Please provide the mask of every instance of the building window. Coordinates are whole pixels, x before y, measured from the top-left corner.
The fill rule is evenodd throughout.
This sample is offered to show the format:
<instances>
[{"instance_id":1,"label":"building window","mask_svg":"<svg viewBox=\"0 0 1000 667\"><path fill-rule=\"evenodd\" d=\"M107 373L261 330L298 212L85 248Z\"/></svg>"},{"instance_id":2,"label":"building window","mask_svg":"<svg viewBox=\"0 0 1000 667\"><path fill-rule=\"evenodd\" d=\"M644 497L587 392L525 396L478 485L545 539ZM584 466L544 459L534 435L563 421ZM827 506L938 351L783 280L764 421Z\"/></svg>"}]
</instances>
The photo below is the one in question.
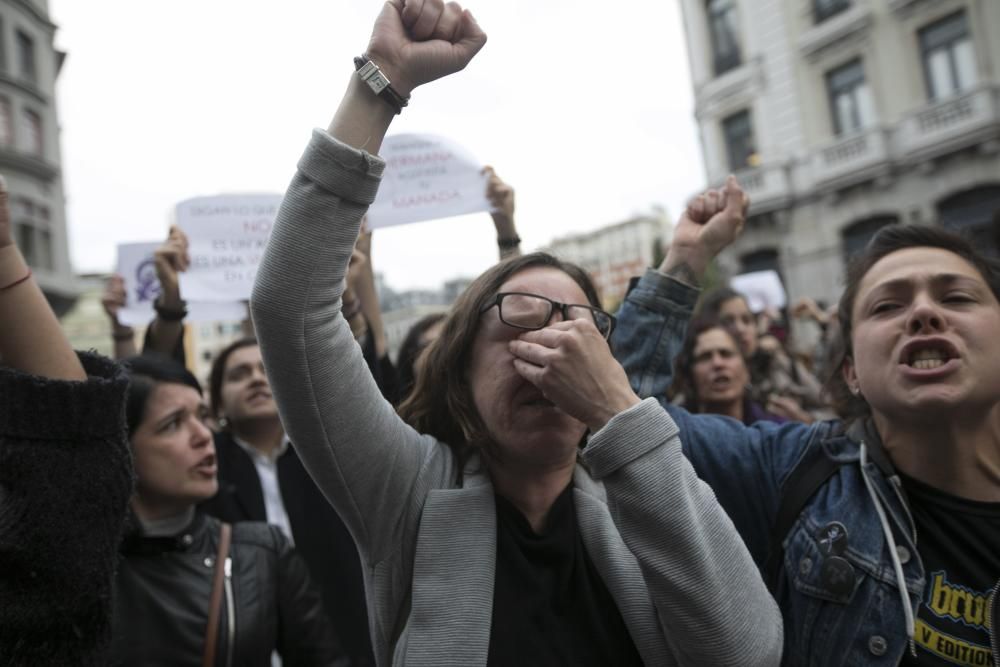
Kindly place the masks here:
<instances>
[{"instance_id":1,"label":"building window","mask_svg":"<svg viewBox=\"0 0 1000 667\"><path fill-rule=\"evenodd\" d=\"M772 270L780 274L780 269L779 254L777 250L772 248L765 248L743 255L740 259L740 273L747 273Z\"/></svg>"},{"instance_id":2,"label":"building window","mask_svg":"<svg viewBox=\"0 0 1000 667\"><path fill-rule=\"evenodd\" d=\"M969 240L981 251L996 257L1000 257L1000 183L978 187L951 195L937 204L937 209L940 225L963 234Z\"/></svg>"},{"instance_id":3,"label":"building window","mask_svg":"<svg viewBox=\"0 0 1000 667\"><path fill-rule=\"evenodd\" d=\"M860 60L855 60L828 73L826 78L833 122L834 134L841 135L858 131L872 125L875 115L870 90L865 79L864 69Z\"/></svg>"},{"instance_id":4,"label":"building window","mask_svg":"<svg viewBox=\"0 0 1000 667\"><path fill-rule=\"evenodd\" d=\"M0 98L0 146L7 147L12 146L14 142L13 127L11 111L11 104L9 100L5 98Z\"/></svg>"},{"instance_id":5,"label":"building window","mask_svg":"<svg viewBox=\"0 0 1000 667\"><path fill-rule=\"evenodd\" d=\"M813 0L813 9L814 19L816 23L820 23L833 16L849 8L850 6L850 0Z\"/></svg>"},{"instance_id":6,"label":"building window","mask_svg":"<svg viewBox=\"0 0 1000 667\"><path fill-rule=\"evenodd\" d=\"M0 19L0 70L4 71L8 70L6 52L6 35L4 23Z\"/></svg>"},{"instance_id":7,"label":"building window","mask_svg":"<svg viewBox=\"0 0 1000 667\"><path fill-rule=\"evenodd\" d=\"M759 162L754 140L749 110L745 110L724 119L722 125L730 171L737 171L752 166L756 166Z\"/></svg>"},{"instance_id":8,"label":"building window","mask_svg":"<svg viewBox=\"0 0 1000 667\"><path fill-rule=\"evenodd\" d=\"M873 236L884 227L900 222L896 215L882 215L853 223L844 229L841 234L844 259L848 264L854 256L865 248Z\"/></svg>"},{"instance_id":9,"label":"building window","mask_svg":"<svg viewBox=\"0 0 1000 667\"><path fill-rule=\"evenodd\" d=\"M717 76L738 66L741 62L741 57L738 38L738 23L735 0L707 0L707 11L710 35L713 52L714 71Z\"/></svg>"},{"instance_id":10,"label":"building window","mask_svg":"<svg viewBox=\"0 0 1000 667\"><path fill-rule=\"evenodd\" d=\"M32 154L42 156L44 147L42 123L40 115L30 110L25 109L22 114L22 133L25 150Z\"/></svg>"},{"instance_id":11,"label":"building window","mask_svg":"<svg viewBox=\"0 0 1000 667\"><path fill-rule=\"evenodd\" d=\"M37 72L35 54L34 42L32 38L22 31L18 30L16 34L17 38L18 59L20 68L20 77L28 81L33 82L37 82Z\"/></svg>"},{"instance_id":12,"label":"building window","mask_svg":"<svg viewBox=\"0 0 1000 667\"><path fill-rule=\"evenodd\" d=\"M51 232L47 229L38 229L38 246L37 261L39 268L50 271L54 270L54 256L52 246Z\"/></svg>"},{"instance_id":13,"label":"building window","mask_svg":"<svg viewBox=\"0 0 1000 667\"><path fill-rule=\"evenodd\" d=\"M919 36L928 94L931 100L941 99L969 89L975 85L978 79L973 44L968 29L966 15L963 11L951 15L920 30Z\"/></svg>"},{"instance_id":14,"label":"building window","mask_svg":"<svg viewBox=\"0 0 1000 667\"><path fill-rule=\"evenodd\" d=\"M32 266L36 265L35 237L33 226L28 223L21 222L14 225L17 244L19 249L27 263Z\"/></svg>"}]
</instances>

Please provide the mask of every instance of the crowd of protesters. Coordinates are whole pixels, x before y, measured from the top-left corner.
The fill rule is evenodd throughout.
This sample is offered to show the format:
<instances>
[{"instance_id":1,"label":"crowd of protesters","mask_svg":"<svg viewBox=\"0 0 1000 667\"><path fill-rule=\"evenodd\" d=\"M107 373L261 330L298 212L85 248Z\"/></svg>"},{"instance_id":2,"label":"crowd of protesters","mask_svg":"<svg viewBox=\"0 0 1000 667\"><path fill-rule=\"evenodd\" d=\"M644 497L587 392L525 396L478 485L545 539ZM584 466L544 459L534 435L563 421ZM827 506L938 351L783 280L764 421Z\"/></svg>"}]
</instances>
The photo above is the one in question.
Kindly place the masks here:
<instances>
[{"instance_id":1,"label":"crowd of protesters","mask_svg":"<svg viewBox=\"0 0 1000 667\"><path fill-rule=\"evenodd\" d=\"M174 227L154 257L161 293L141 348L117 318L125 286L113 277L104 293L118 362L72 350L12 239L6 185L0 183L0 665L810 665L1000 665L1000 335L1000 263L941 228L899 224L885 228L851 261L841 302L829 309L805 298L784 311L752 312L748 298L727 287L699 291L707 267L742 231L749 202L735 178L693 199L679 221L664 261L635 280L617 314L607 313L584 270L544 253L521 254L512 191L489 167L486 177L501 261L473 281L449 311L419 320L391 361L375 289L371 234L363 225L384 169L378 146L414 88L463 70L487 40L470 11L435 0L388 0L328 130L313 132L280 208L251 299L252 326L215 358L205 390L186 368L180 275L188 268L187 238ZM808 324L819 334L807 348L793 339Z\"/></svg>"}]
</instances>

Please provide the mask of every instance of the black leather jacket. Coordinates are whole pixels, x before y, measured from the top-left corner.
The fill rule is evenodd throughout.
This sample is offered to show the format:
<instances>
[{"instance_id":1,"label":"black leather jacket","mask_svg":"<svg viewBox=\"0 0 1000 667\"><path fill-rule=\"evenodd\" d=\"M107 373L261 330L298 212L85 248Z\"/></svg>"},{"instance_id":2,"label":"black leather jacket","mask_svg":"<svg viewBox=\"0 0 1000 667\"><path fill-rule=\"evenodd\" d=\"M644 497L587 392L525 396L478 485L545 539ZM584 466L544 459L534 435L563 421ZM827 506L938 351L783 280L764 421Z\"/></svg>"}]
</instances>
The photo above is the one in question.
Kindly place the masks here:
<instances>
[{"instance_id":1,"label":"black leather jacket","mask_svg":"<svg viewBox=\"0 0 1000 667\"><path fill-rule=\"evenodd\" d=\"M277 528L261 523L238 523L234 524L230 554L231 567L222 601L216 663L221 667L254 666L269 667L274 649L282 656L283 667L347 665L304 563ZM147 537L135 529L129 530L123 543L116 583L113 648L113 665L143 666L196 665L201 663L221 522L198 512L186 530L173 537Z\"/></svg>"}]
</instances>

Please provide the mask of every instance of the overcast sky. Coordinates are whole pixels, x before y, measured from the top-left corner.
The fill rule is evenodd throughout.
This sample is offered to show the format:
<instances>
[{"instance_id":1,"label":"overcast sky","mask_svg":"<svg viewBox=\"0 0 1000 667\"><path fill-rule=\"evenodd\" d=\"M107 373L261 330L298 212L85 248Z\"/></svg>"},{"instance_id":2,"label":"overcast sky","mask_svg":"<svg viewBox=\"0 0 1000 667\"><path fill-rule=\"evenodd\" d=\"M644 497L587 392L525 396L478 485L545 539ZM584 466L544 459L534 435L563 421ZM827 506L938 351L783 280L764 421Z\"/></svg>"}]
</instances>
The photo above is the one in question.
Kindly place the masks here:
<instances>
[{"instance_id":1,"label":"overcast sky","mask_svg":"<svg viewBox=\"0 0 1000 667\"><path fill-rule=\"evenodd\" d=\"M169 4L115 0L50 0L51 17L59 27L56 45L69 53L57 88L73 267L80 272L112 270L117 242L161 240L174 204L194 196L253 191L283 192L313 126L326 126L353 69L352 58L362 52L381 4L375 0L175 0ZM544 244L556 237L597 228L660 205L676 216L689 196L703 186L703 170L692 113L693 102L678 1L620 0L612 5L561 0L474 0L468 5L490 37L488 44L464 72L415 90L411 103L389 132L432 132L456 139L517 189L517 224L527 250ZM495 234L487 214L377 231L373 243L374 264L394 288L433 287L456 275L475 275L496 260Z\"/></svg>"}]
</instances>

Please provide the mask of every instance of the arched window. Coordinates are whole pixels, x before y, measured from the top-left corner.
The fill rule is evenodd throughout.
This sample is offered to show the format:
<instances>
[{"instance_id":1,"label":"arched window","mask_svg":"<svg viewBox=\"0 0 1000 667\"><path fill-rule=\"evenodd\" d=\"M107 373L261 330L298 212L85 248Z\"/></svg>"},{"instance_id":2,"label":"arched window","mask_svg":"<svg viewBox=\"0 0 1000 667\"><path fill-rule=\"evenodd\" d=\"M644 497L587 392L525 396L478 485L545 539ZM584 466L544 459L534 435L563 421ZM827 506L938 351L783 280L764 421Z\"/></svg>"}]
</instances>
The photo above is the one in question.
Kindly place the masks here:
<instances>
[{"instance_id":1,"label":"arched window","mask_svg":"<svg viewBox=\"0 0 1000 667\"><path fill-rule=\"evenodd\" d=\"M740 258L740 273L747 273L759 271L772 270L780 274L779 252L773 248L766 248L747 253Z\"/></svg>"},{"instance_id":2,"label":"arched window","mask_svg":"<svg viewBox=\"0 0 1000 667\"><path fill-rule=\"evenodd\" d=\"M842 244L845 263L849 261L857 253L865 248L869 241L879 230L887 225L899 223L899 217L893 214L885 214L876 216L855 222L842 230Z\"/></svg>"},{"instance_id":3,"label":"arched window","mask_svg":"<svg viewBox=\"0 0 1000 667\"><path fill-rule=\"evenodd\" d=\"M952 195L940 201L937 206L940 224L945 227L960 232L969 238L977 248L994 256L1000 256L1000 185L989 185L972 189Z\"/></svg>"}]
</instances>

